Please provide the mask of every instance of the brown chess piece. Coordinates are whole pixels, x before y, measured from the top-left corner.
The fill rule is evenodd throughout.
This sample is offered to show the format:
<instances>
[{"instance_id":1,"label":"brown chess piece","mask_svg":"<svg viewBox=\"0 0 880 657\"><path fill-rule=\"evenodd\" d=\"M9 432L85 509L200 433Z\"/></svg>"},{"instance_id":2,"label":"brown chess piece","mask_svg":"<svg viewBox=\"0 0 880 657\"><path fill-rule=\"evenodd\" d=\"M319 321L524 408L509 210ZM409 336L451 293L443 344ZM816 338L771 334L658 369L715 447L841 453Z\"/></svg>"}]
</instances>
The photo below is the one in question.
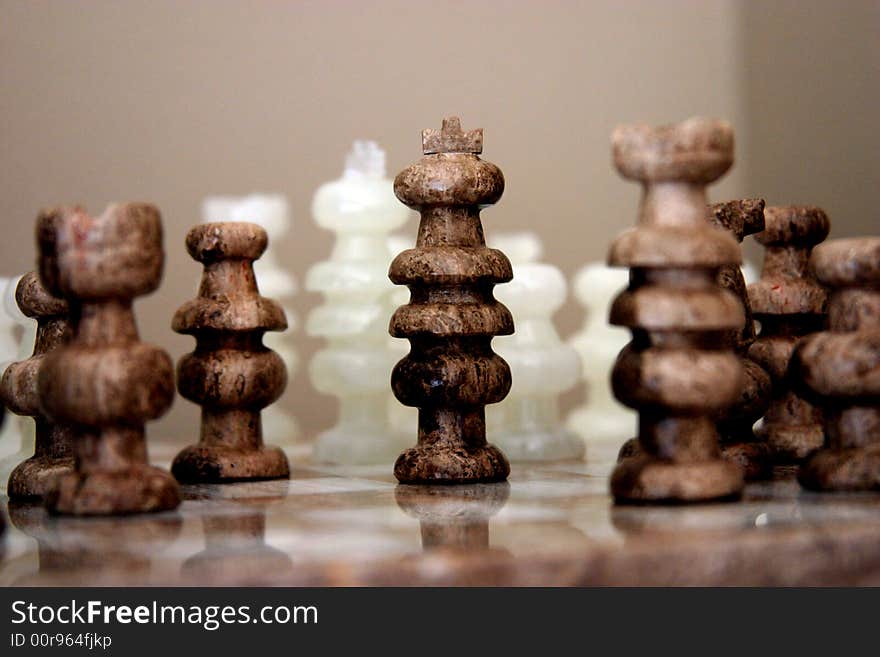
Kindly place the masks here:
<instances>
[{"instance_id":1,"label":"brown chess piece","mask_svg":"<svg viewBox=\"0 0 880 657\"><path fill-rule=\"evenodd\" d=\"M740 247L728 233L710 226L706 220L706 186L720 177L733 163L733 133L728 123L697 118L657 129L642 125L618 127L612 136L614 163L625 178L643 183L639 225L622 233L612 244L608 258L609 265L630 267L630 285L612 303L610 323L630 328L634 338L620 353L612 373L612 387L618 400L639 412L639 454L620 460L611 477L611 491L617 502L694 502L737 497L744 486L741 468L721 458L715 418L738 399L743 373L741 365L724 337L744 324L743 306L733 293L719 286L716 279L720 268L740 263Z\"/></svg>"},{"instance_id":2,"label":"brown chess piece","mask_svg":"<svg viewBox=\"0 0 880 657\"><path fill-rule=\"evenodd\" d=\"M35 424L35 454L19 464L10 474L6 493L12 501L44 497L53 479L58 475L73 470L72 432L66 424L53 422L41 409L37 387L38 373L46 354L67 343L70 338L67 303L50 295L43 286L36 272L30 272L21 278L16 289L16 301L23 314L38 321L33 355L27 360L10 364L4 372L0 385L0 396L6 406L16 414L33 417Z\"/></svg>"},{"instance_id":3,"label":"brown chess piece","mask_svg":"<svg viewBox=\"0 0 880 657\"><path fill-rule=\"evenodd\" d=\"M740 359L745 374L738 398L731 406L723 411L717 422L720 438L722 457L740 465L747 480L763 479L771 476L773 463L771 452L766 442L755 435L752 427L764 414L768 408L772 387L770 376L760 365L748 357L748 349L755 340L756 334L745 281L740 267L736 265L725 265L720 269L717 279L718 284L736 294L743 306L745 314L745 323L741 330L729 331L727 339ZM708 218L710 223L731 233L740 244L745 236L764 231L764 201L760 199L748 199L710 205Z\"/></svg>"},{"instance_id":4,"label":"brown chess piece","mask_svg":"<svg viewBox=\"0 0 880 657\"><path fill-rule=\"evenodd\" d=\"M824 411L824 446L812 454L800 468L799 479L803 486L817 490L880 490L880 236L833 240L817 247L812 253L811 267L820 282L831 289L828 305L828 330L805 337L796 348L792 358L791 374Z\"/></svg>"},{"instance_id":5,"label":"brown chess piece","mask_svg":"<svg viewBox=\"0 0 880 657\"><path fill-rule=\"evenodd\" d=\"M393 472L401 483L453 484L504 481L510 472L507 459L499 449L485 440L485 404L500 402L508 393L512 379L507 363L490 349L493 336L511 334L514 329L511 313L492 297L493 286L512 279L512 266L502 252L486 247L479 210L498 201L505 187L501 169L477 157L482 151L482 130L462 131L458 117L444 119L441 130L423 130L423 158L400 173L394 181L395 194L403 203L421 213L416 247L398 254L390 268L391 281L409 286L411 295L410 303L397 309L390 322L392 336L410 339L411 351L392 371L392 388L400 403L419 408L418 444L399 455Z\"/></svg>"},{"instance_id":6,"label":"brown chess piece","mask_svg":"<svg viewBox=\"0 0 880 657\"><path fill-rule=\"evenodd\" d=\"M765 230L754 237L766 249L761 279L747 288L753 316L760 322L761 330L748 352L749 357L771 375L773 388L769 405L757 434L767 442L776 463L799 462L822 445L823 437L821 413L793 390L794 384L788 372L789 361L796 344L803 336L821 329L825 318L826 293L809 270L808 263L812 248L827 237L830 225L826 214L817 207L771 207L765 209Z\"/></svg>"},{"instance_id":7,"label":"brown chess piece","mask_svg":"<svg viewBox=\"0 0 880 657\"><path fill-rule=\"evenodd\" d=\"M173 509L180 503L179 488L169 473L148 464L144 422L162 416L172 403L174 394L172 361L162 349L139 341L132 305L134 298L153 292L160 283L164 261L161 220L156 207L141 203L110 205L101 216L93 217L80 208L64 208L43 212L38 219L37 234L40 251L40 277L49 293L68 301L72 331L71 343L47 354L37 376L41 405L53 421L72 426L76 470L58 477L46 497L47 508L56 513L80 515L122 514Z\"/></svg>"},{"instance_id":8,"label":"brown chess piece","mask_svg":"<svg viewBox=\"0 0 880 657\"><path fill-rule=\"evenodd\" d=\"M196 337L196 350L182 357L178 363L177 382L180 395L202 406L200 441L182 450L173 461L172 472L180 482L218 482L289 477L289 463L281 448L263 445L260 410L278 399L286 385L287 377L285 365L278 354L262 344L264 332L286 330L287 323L283 310L276 302L260 296L252 265L267 248L268 238L264 229L251 222L200 224L189 231L186 242L188 254L205 265L198 296L181 307L174 316L172 329Z\"/></svg>"}]
</instances>

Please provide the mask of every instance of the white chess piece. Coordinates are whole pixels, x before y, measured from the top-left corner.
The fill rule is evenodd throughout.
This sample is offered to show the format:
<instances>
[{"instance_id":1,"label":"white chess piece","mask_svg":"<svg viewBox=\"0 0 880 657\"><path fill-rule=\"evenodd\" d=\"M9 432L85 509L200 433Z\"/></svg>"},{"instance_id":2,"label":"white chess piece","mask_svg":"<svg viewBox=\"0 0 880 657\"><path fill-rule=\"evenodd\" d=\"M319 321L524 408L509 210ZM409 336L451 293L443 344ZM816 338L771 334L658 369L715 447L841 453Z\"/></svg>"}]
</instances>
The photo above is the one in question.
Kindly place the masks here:
<instances>
[{"instance_id":1,"label":"white chess piece","mask_svg":"<svg viewBox=\"0 0 880 657\"><path fill-rule=\"evenodd\" d=\"M611 389L610 374L619 352L632 339L628 330L608 324L609 309L615 296L628 285L628 271L616 268L611 268L600 262L590 262L576 273L573 285L575 296L586 309L585 323L582 329L570 338L569 343L580 355L586 388L586 402L572 411L567 421L567 426L582 435L587 442L602 441L622 443L636 434L636 414L619 403L614 397Z\"/></svg>"},{"instance_id":2,"label":"white chess piece","mask_svg":"<svg viewBox=\"0 0 880 657\"><path fill-rule=\"evenodd\" d=\"M340 409L337 424L317 437L314 456L317 461L344 464L390 464L411 441L411 436L402 436L393 431L389 422L388 403L391 370L399 355L399 349L391 346L388 331L394 288L387 276L392 256L387 244L388 233L402 226L410 215L410 211L395 198L392 182L385 175L385 153L372 141L356 141L346 160L345 170L341 179L322 185L315 194L312 209L316 224L336 233L336 241L329 260L314 265L307 274L306 289L324 294L324 304L310 312L306 326L308 335L325 337L328 343L311 361L309 371L314 386L318 391L339 397Z\"/></svg>"},{"instance_id":3,"label":"white chess piece","mask_svg":"<svg viewBox=\"0 0 880 657\"><path fill-rule=\"evenodd\" d=\"M21 276L0 279L2 294L2 306L0 312L0 376L11 362L27 360L31 355L34 347L37 325L35 320L25 316L18 307L14 296ZM11 472L20 462L33 455L35 446L35 424L33 418L15 415L7 411L0 435L0 492L5 492L6 483Z\"/></svg>"},{"instance_id":4,"label":"white chess piece","mask_svg":"<svg viewBox=\"0 0 880 657\"><path fill-rule=\"evenodd\" d=\"M495 297L507 306L514 316L515 332L512 336L498 336L493 341L492 348L508 362L512 376L512 386L509 394L502 402L486 406L488 440L500 447L511 461L542 461L581 458L585 451L583 439L561 423L558 396L574 386L580 377L580 363L577 353L562 341L552 321L552 316L563 304L567 295L567 284L560 270L553 265L537 262L541 254L541 244L537 236L531 233L493 235L489 245L501 249L512 262L514 276L511 282L497 286L494 290Z\"/></svg>"},{"instance_id":5,"label":"white chess piece","mask_svg":"<svg viewBox=\"0 0 880 657\"><path fill-rule=\"evenodd\" d=\"M202 221L206 223L217 222L250 222L260 225L266 230L269 240L269 246L261 258L254 263L254 269L261 294L280 303L285 312L288 324L288 331L265 333L264 344L278 353L287 368L288 380L292 379L298 365L298 356L291 337L297 323L296 315L290 305L292 297L296 294L297 286L294 276L283 268L277 257L278 250L272 246L289 231L291 223L288 201L280 194L252 194L243 197L222 196L206 197L202 204ZM261 416L264 442L289 448L299 435L298 423L292 414L283 408L284 395L280 400L263 410Z\"/></svg>"}]
</instances>

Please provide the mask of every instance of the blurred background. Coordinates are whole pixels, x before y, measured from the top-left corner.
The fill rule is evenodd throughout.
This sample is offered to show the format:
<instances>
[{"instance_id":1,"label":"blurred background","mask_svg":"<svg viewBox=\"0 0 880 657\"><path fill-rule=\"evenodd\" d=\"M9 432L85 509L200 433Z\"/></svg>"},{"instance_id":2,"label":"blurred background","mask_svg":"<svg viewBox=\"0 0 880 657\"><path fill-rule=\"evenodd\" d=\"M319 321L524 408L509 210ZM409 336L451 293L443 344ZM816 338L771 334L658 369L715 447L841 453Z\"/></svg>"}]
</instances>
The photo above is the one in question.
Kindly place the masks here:
<instances>
[{"instance_id":1,"label":"blurred background","mask_svg":"<svg viewBox=\"0 0 880 657\"><path fill-rule=\"evenodd\" d=\"M880 1L737 0L458 1L263 1L1 0L0 5L0 213L0 275L15 275L34 268L33 220L41 207L80 202L97 214L111 201L145 200L161 207L166 233L167 267L161 290L136 304L142 337L166 348L175 359L192 349L193 339L171 333L169 320L178 306L195 294L200 268L183 249L184 234L199 218L201 198L209 194L283 193L290 201L295 227L274 250L301 282L308 267L329 255L333 235L315 226L309 213L312 196L319 184L339 177L352 139L375 139L387 151L390 177L420 156L420 129L439 126L442 116L460 114L465 129L484 127L484 157L502 167L508 186L501 203L483 213L485 231L535 230L545 243L545 258L570 276L587 260L602 259L613 236L634 222L639 189L619 178L610 165L609 134L618 122L665 123L699 114L730 119L737 132L737 164L709 193L714 200L760 195L772 204L807 203L822 206L833 220L832 238L880 231L880 218L873 205L880 169L880 140L875 122L880 112ZM321 299L300 290L294 304L301 321L295 338L302 362L281 403L298 417L306 439L334 422L335 401L311 388L305 364L321 343L303 334L302 319ZM188 444L198 438L197 408L179 397L169 415L150 427L150 435ZM573 299L556 316L564 337L581 324L583 311ZM748 245L746 254L759 265L759 251Z\"/></svg>"}]
</instances>

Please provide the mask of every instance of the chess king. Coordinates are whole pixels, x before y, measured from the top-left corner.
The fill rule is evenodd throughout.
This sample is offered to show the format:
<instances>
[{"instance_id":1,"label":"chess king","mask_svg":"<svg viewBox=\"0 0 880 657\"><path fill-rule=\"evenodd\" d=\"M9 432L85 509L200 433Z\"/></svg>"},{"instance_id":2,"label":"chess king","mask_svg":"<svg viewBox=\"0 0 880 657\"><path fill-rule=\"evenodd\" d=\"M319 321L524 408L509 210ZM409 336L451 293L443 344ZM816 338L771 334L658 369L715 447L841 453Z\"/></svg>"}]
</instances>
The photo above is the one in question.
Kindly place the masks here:
<instances>
[{"instance_id":1,"label":"chess king","mask_svg":"<svg viewBox=\"0 0 880 657\"><path fill-rule=\"evenodd\" d=\"M512 265L502 252L486 247L479 211L498 201L504 190L504 176L498 167L479 158L483 142L482 130L462 131L458 117L444 119L441 130L422 131L423 158L397 175L393 188L398 199L421 214L416 246L399 254L391 264L389 275L393 283L410 287L410 303L397 309L390 322L391 335L409 339L411 352L394 367L391 384L400 403L419 408L417 445L404 451L395 462L394 474L401 483L454 484L503 481L509 475L509 464L501 450L486 441L485 405L503 400L511 386L511 372L506 362L491 350L492 336L513 334L513 319L507 308L493 298L492 287L512 279Z\"/></svg>"}]
</instances>

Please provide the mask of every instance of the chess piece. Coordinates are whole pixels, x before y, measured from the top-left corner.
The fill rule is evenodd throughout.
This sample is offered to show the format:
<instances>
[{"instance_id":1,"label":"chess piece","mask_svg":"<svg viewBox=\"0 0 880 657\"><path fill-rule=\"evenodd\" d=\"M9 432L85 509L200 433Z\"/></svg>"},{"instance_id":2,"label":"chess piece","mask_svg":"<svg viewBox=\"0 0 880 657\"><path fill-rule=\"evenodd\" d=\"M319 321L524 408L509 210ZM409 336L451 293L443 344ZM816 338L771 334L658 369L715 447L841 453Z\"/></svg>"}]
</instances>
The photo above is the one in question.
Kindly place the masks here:
<instances>
[{"instance_id":1,"label":"chess piece","mask_svg":"<svg viewBox=\"0 0 880 657\"><path fill-rule=\"evenodd\" d=\"M770 376L760 365L748 357L748 351L756 336L743 270L737 265L725 265L719 271L717 279L718 284L736 294L743 306L746 321L740 330L731 330L726 338L740 359L744 374L743 383L737 400L729 407L723 411L717 422L720 438L722 456L740 466L747 480L762 479L772 475L773 458L766 441L755 436L753 426L764 414L768 408L772 387ZM748 199L716 204L709 206L708 220L713 225L726 230L740 243L746 235L757 233L764 230L764 201L759 199Z\"/></svg>"},{"instance_id":2,"label":"chess piece","mask_svg":"<svg viewBox=\"0 0 880 657\"><path fill-rule=\"evenodd\" d=\"M405 223L411 213L394 198L391 181L385 176L385 153L373 142L356 141L346 160L345 171L341 179L322 185L316 192L312 207L316 224L337 234L330 259L316 264L307 274L306 289L324 294L324 303L309 315L306 328L308 335L326 338L326 347L315 354L309 369L313 385L319 392L336 396L341 404L336 425L318 435L314 453L314 460L348 465L390 463L407 444L403 436L392 430L388 413L388 383L396 354L387 334L388 319L392 311L390 298L395 289L387 279L387 270L392 257L387 245L387 234Z\"/></svg>"},{"instance_id":3,"label":"chess piece","mask_svg":"<svg viewBox=\"0 0 880 657\"><path fill-rule=\"evenodd\" d=\"M280 303L288 323L287 331L267 333L264 337L264 344L280 356L285 365L289 379L293 379L299 360L292 337L297 325L296 313L292 308L292 300L297 290L297 280L281 263L277 257L277 244L290 229L291 223L288 201L280 194L252 194L241 197L207 197L202 204L202 223L251 222L265 228L270 244L261 258L253 264L260 293ZM299 425L294 415L283 407L285 397L283 393L279 401L263 409L261 417L264 441L284 447L293 446L300 433Z\"/></svg>"},{"instance_id":4,"label":"chess piece","mask_svg":"<svg viewBox=\"0 0 880 657\"><path fill-rule=\"evenodd\" d=\"M581 375L580 364L577 353L560 339L551 317L563 304L567 295L567 283L558 267L539 261L542 245L534 233L496 234L490 243L507 255L513 266L513 281L496 289L496 298L506 306L517 319L517 331L513 335L496 338L493 344L495 351L510 365L513 386L505 400L486 409L488 439L498 446L511 461L539 461L579 459L584 456L585 446L582 438L561 424L558 395L574 387Z\"/></svg>"},{"instance_id":5,"label":"chess piece","mask_svg":"<svg viewBox=\"0 0 880 657\"><path fill-rule=\"evenodd\" d=\"M584 380L586 384L586 399L584 404L572 410L566 425L589 442L620 442L623 437L631 435L636 425L636 417L634 413L619 403L613 396L609 376L618 354L628 342L627 332L623 329L609 324L607 318L613 298L628 285L629 277L627 271L611 268L600 262L590 262L578 271L573 282L574 295L586 310L585 322L581 330L570 338L569 343L579 355Z\"/></svg>"},{"instance_id":6,"label":"chess piece","mask_svg":"<svg viewBox=\"0 0 880 657\"><path fill-rule=\"evenodd\" d=\"M174 459L171 471L180 483L221 482L289 477L289 463L281 448L263 445L260 410L278 399L287 384L286 371L280 356L263 345L262 338L265 331L282 331L287 326L283 310L277 303L260 295L252 264L267 248L267 234L259 225L244 222L197 225L190 230L186 239L187 252L204 266L198 296L180 307L173 318L172 330L196 337L196 350L180 358L177 369L177 386L182 397L202 406L199 442L182 450Z\"/></svg>"},{"instance_id":7,"label":"chess piece","mask_svg":"<svg viewBox=\"0 0 880 657\"><path fill-rule=\"evenodd\" d=\"M512 384L509 366L491 349L492 336L513 334L512 314L492 296L492 287L512 279L511 264L501 251L486 248L480 216L481 209L498 201L504 191L504 178L499 168L477 157L482 151L482 130L462 131L458 117L444 118L441 130L423 130L422 139L424 157L395 177L394 193L406 205L421 213L416 247L399 254L391 264L389 275L393 283L410 287L411 301L393 314L390 325L391 335L410 339L411 352L394 367L391 383L400 403L419 408L418 445L403 452L395 463L394 474L401 483L471 483L505 481L510 467L503 453L485 440L485 405L502 401Z\"/></svg>"},{"instance_id":8,"label":"chess piece","mask_svg":"<svg viewBox=\"0 0 880 657\"><path fill-rule=\"evenodd\" d=\"M134 298L154 291L160 283L164 261L161 220L158 210L150 204L130 203L109 206L102 215L93 218L80 208L64 208L41 213L37 221L41 281L50 294L68 301L73 336L68 344L45 355L37 377L41 407L54 422L72 425L76 470L56 478L46 497L47 507L55 513L81 515L120 514L174 509L180 502L178 486L169 473L148 464L144 422L162 416L172 403L174 394L172 361L162 349L139 341L132 305Z\"/></svg>"},{"instance_id":9,"label":"chess piece","mask_svg":"<svg viewBox=\"0 0 880 657\"><path fill-rule=\"evenodd\" d=\"M37 387L38 373L46 354L68 342L70 338L67 303L50 295L40 281L36 272L31 272L21 278L17 286L16 299L23 314L36 320L38 325L33 355L26 360L13 363L6 368L0 381L0 396L5 406L18 415L33 417L36 426L34 452L30 457L18 464L9 477L7 491L9 498L15 500L44 497L53 479L60 474L70 472L73 467L72 434L69 426L54 422L41 410Z\"/></svg>"},{"instance_id":10,"label":"chess piece","mask_svg":"<svg viewBox=\"0 0 880 657\"><path fill-rule=\"evenodd\" d=\"M741 328L745 320L742 305L733 293L718 286L716 276L721 267L740 263L740 247L730 235L706 223L706 186L720 177L733 163L733 132L726 122L695 118L675 125L658 128L638 125L617 128L612 136L614 163L624 178L641 182L643 189L638 226L621 234L612 244L608 258L609 266L630 267L630 286L615 298L610 314L610 323L630 328L633 338L619 356L612 373L612 387L618 400L639 412L639 454L620 461L611 476L611 491L617 502L694 502L737 497L744 487L741 469L721 458L714 418L737 399L743 374L739 360L724 343L724 332Z\"/></svg>"},{"instance_id":11,"label":"chess piece","mask_svg":"<svg viewBox=\"0 0 880 657\"><path fill-rule=\"evenodd\" d=\"M825 313L826 293L809 270L808 263L812 248L827 237L830 225L826 214L817 207L766 207L765 212L765 230L754 237L766 249L761 279L747 288L753 316L761 325L760 333L749 348L748 356L770 374L773 386L770 403L757 434L766 440L776 463L799 462L823 444L822 413L793 390L794 384L788 372L790 357L800 337L822 329Z\"/></svg>"},{"instance_id":12,"label":"chess piece","mask_svg":"<svg viewBox=\"0 0 880 657\"><path fill-rule=\"evenodd\" d=\"M799 479L803 486L816 490L880 490L880 236L833 240L813 250L810 265L819 282L831 289L828 305L828 330L804 337L793 352L790 374L824 411L824 446L812 454L800 468Z\"/></svg>"},{"instance_id":13,"label":"chess piece","mask_svg":"<svg viewBox=\"0 0 880 657\"><path fill-rule=\"evenodd\" d=\"M32 354L35 342L36 322L22 313L17 304L16 292L21 276L0 279L0 290L2 290L2 303L0 303L0 372L4 371L11 363L27 359ZM22 461L34 453L35 441L35 429L33 420L29 417L10 415L0 428L0 482L6 482L13 469Z\"/></svg>"}]
</instances>

